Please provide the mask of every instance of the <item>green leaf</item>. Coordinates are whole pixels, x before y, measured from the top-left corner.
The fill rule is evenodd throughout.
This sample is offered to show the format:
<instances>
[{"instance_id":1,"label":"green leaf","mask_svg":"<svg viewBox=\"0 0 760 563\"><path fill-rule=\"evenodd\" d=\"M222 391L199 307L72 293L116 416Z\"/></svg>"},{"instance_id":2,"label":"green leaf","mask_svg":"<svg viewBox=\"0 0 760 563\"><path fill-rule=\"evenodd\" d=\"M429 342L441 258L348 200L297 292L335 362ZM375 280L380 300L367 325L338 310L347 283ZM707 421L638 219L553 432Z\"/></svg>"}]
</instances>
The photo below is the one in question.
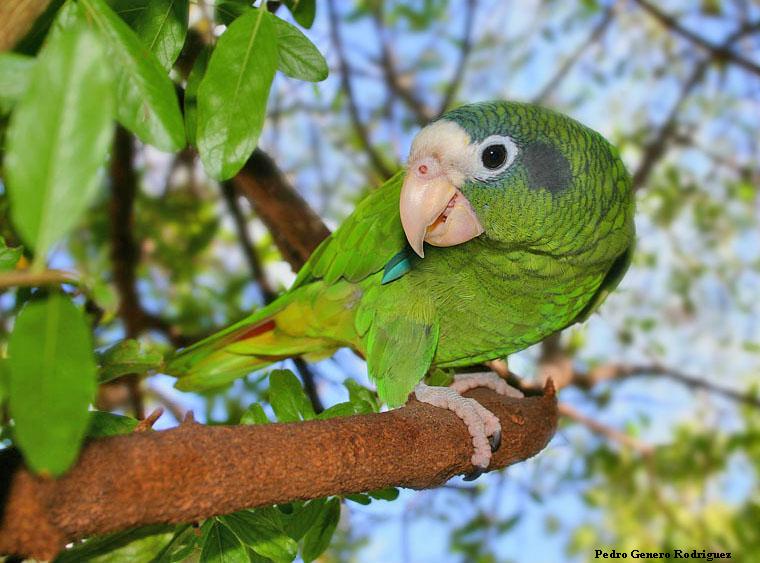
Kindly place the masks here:
<instances>
[{"instance_id":1,"label":"green leaf","mask_svg":"<svg viewBox=\"0 0 760 563\"><path fill-rule=\"evenodd\" d=\"M92 563L101 563L127 561L134 563L146 563L152 559L170 539L173 526L167 525L153 525L91 538L63 552L55 559L53 563L77 563L85 561Z\"/></svg>"},{"instance_id":2,"label":"green leaf","mask_svg":"<svg viewBox=\"0 0 760 563\"><path fill-rule=\"evenodd\" d=\"M154 54L165 70L170 70L180 53L185 41L188 23L188 0L110 0L110 4L113 9L135 32L142 41Z\"/></svg>"},{"instance_id":3,"label":"green leaf","mask_svg":"<svg viewBox=\"0 0 760 563\"><path fill-rule=\"evenodd\" d=\"M252 9L234 21L220 38L211 56L207 70L198 90L198 115L197 146L206 171L215 178L223 180L231 177L240 170L257 145L259 136L264 122L267 100L278 61L276 32L272 20L273 16L266 11Z\"/></svg>"},{"instance_id":4,"label":"green leaf","mask_svg":"<svg viewBox=\"0 0 760 563\"><path fill-rule=\"evenodd\" d=\"M213 519L204 531L203 545L200 557L201 563L248 563L248 557L246 549L234 533L218 519Z\"/></svg>"},{"instance_id":5,"label":"green leaf","mask_svg":"<svg viewBox=\"0 0 760 563\"><path fill-rule=\"evenodd\" d=\"M361 505L368 505L371 503L372 499L368 496L364 494L349 494L344 496L345 498Z\"/></svg>"},{"instance_id":6,"label":"green leaf","mask_svg":"<svg viewBox=\"0 0 760 563\"><path fill-rule=\"evenodd\" d=\"M31 72L34 65L34 58L16 53L8 52L0 53L0 113L5 113L9 111L17 101L21 99L27 88L31 78Z\"/></svg>"},{"instance_id":7,"label":"green leaf","mask_svg":"<svg viewBox=\"0 0 760 563\"><path fill-rule=\"evenodd\" d=\"M312 528L319 518L326 505L327 499L323 498L309 501L285 519L285 529L288 535L295 540L298 541Z\"/></svg>"},{"instance_id":8,"label":"green leaf","mask_svg":"<svg viewBox=\"0 0 760 563\"><path fill-rule=\"evenodd\" d=\"M298 379L290 370L273 370L270 375L270 387L269 394L270 402L279 422L291 422L303 420L310 420L315 418L315 412Z\"/></svg>"},{"instance_id":9,"label":"green leaf","mask_svg":"<svg viewBox=\"0 0 760 563\"><path fill-rule=\"evenodd\" d=\"M318 82L327 78L329 72L327 63L317 48L298 28L275 16L274 20L277 37L278 53L279 60L278 69L286 75L297 79L314 82Z\"/></svg>"},{"instance_id":10,"label":"green leaf","mask_svg":"<svg viewBox=\"0 0 760 563\"><path fill-rule=\"evenodd\" d=\"M250 425L261 424L266 424L270 422L262 406L257 403L253 403L245 410L240 419L240 424Z\"/></svg>"},{"instance_id":11,"label":"green leaf","mask_svg":"<svg viewBox=\"0 0 760 563\"><path fill-rule=\"evenodd\" d=\"M205 74L211 54L211 48L206 46L200 52L188 77L185 92L184 102L185 116L185 125L188 142L193 145L196 145L197 122L197 96L198 88Z\"/></svg>"},{"instance_id":12,"label":"green leaf","mask_svg":"<svg viewBox=\"0 0 760 563\"><path fill-rule=\"evenodd\" d=\"M75 225L94 197L99 179L98 169L104 164L110 142L112 129L113 96L108 62L103 56L99 39L87 29L78 26L61 29L48 40L32 70L29 86L13 112L8 133L5 169L13 221L23 239L36 250L37 260L43 261L51 245Z\"/></svg>"},{"instance_id":13,"label":"green leaf","mask_svg":"<svg viewBox=\"0 0 760 563\"><path fill-rule=\"evenodd\" d=\"M348 402L344 402L333 405L317 415L317 419L323 420L336 417L352 416L353 415L358 414L357 407L354 403Z\"/></svg>"},{"instance_id":14,"label":"green leaf","mask_svg":"<svg viewBox=\"0 0 760 563\"><path fill-rule=\"evenodd\" d=\"M173 563L183 561L189 557L196 545L198 538L195 533L195 529L189 525L179 525L176 529L172 538L155 557L150 560L150 563Z\"/></svg>"},{"instance_id":15,"label":"green leaf","mask_svg":"<svg viewBox=\"0 0 760 563\"><path fill-rule=\"evenodd\" d=\"M4 404L8 394L7 388L8 386L9 372L8 359L0 357L0 409Z\"/></svg>"},{"instance_id":16,"label":"green leaf","mask_svg":"<svg viewBox=\"0 0 760 563\"><path fill-rule=\"evenodd\" d=\"M13 270L21 256L23 251L22 247L9 248L6 244L4 238L0 235L0 272Z\"/></svg>"},{"instance_id":17,"label":"green leaf","mask_svg":"<svg viewBox=\"0 0 760 563\"><path fill-rule=\"evenodd\" d=\"M379 402L375 393L351 379L344 380L344 385L347 389L349 393L349 399L352 403L361 405L362 401L366 402L371 408L371 412L378 412L380 407Z\"/></svg>"},{"instance_id":18,"label":"green leaf","mask_svg":"<svg viewBox=\"0 0 760 563\"><path fill-rule=\"evenodd\" d=\"M101 33L110 55L109 65L115 69L117 74L117 119L143 141L165 151L173 152L182 148L185 143L184 126L173 84L156 58L122 19L117 16L103 0L81 0L80 4L85 8L88 18Z\"/></svg>"},{"instance_id":19,"label":"green leaf","mask_svg":"<svg viewBox=\"0 0 760 563\"><path fill-rule=\"evenodd\" d=\"M244 0L222 0L215 4L215 14L217 21L227 26L229 26L232 22L251 8L252 1Z\"/></svg>"},{"instance_id":20,"label":"green leaf","mask_svg":"<svg viewBox=\"0 0 760 563\"><path fill-rule=\"evenodd\" d=\"M298 547L296 541L287 535L284 529L281 513L273 507L254 510L246 510L223 516L219 518L240 540L244 544L260 555L278 561L291 561L296 557Z\"/></svg>"},{"instance_id":21,"label":"green leaf","mask_svg":"<svg viewBox=\"0 0 760 563\"><path fill-rule=\"evenodd\" d=\"M327 503L324 510L320 514L314 525L306 534L304 538L302 550L302 557L306 563L313 561L327 549L340 519L340 502L338 498L332 498Z\"/></svg>"},{"instance_id":22,"label":"green leaf","mask_svg":"<svg viewBox=\"0 0 760 563\"><path fill-rule=\"evenodd\" d=\"M368 491L368 495L373 498L388 501L392 501L398 498L399 494L399 490L394 487L387 487L389 488L380 489L372 491Z\"/></svg>"},{"instance_id":23,"label":"green leaf","mask_svg":"<svg viewBox=\"0 0 760 563\"><path fill-rule=\"evenodd\" d=\"M119 435L133 432L139 421L131 417L116 414L102 411L90 411L90 420L87 432L87 436L93 438Z\"/></svg>"},{"instance_id":24,"label":"green leaf","mask_svg":"<svg viewBox=\"0 0 760 563\"><path fill-rule=\"evenodd\" d=\"M297 23L307 29L311 27L314 21L316 12L316 0L285 0L285 4L292 14Z\"/></svg>"},{"instance_id":25,"label":"green leaf","mask_svg":"<svg viewBox=\"0 0 760 563\"><path fill-rule=\"evenodd\" d=\"M15 441L23 453L27 463L35 472L58 476L66 471L76 458L90 420L88 409L96 390L96 370L89 327L81 311L66 296L55 294L42 301L29 302L19 313L9 340L8 351L10 373L9 384L9 405L11 415L15 422Z\"/></svg>"},{"instance_id":26,"label":"green leaf","mask_svg":"<svg viewBox=\"0 0 760 563\"><path fill-rule=\"evenodd\" d=\"M162 365L163 357L160 352L134 339L121 341L97 354L100 366L98 379L102 383L127 374L141 374L153 369L157 369Z\"/></svg>"}]
</instances>

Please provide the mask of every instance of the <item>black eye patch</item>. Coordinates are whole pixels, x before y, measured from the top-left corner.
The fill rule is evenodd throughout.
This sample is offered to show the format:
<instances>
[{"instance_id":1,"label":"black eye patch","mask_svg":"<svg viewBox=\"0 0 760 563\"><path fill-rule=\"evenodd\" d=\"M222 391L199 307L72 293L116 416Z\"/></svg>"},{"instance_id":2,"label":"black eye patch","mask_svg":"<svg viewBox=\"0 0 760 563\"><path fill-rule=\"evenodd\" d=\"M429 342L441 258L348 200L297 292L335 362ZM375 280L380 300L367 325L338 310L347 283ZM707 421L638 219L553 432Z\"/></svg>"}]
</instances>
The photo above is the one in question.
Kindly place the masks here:
<instances>
[{"instance_id":1,"label":"black eye patch","mask_svg":"<svg viewBox=\"0 0 760 563\"><path fill-rule=\"evenodd\" d=\"M546 189L552 193L561 192L569 186L572 178L572 174L570 164L560 151L551 145L540 142L534 142L522 148L522 159L528 173L529 185L531 189Z\"/></svg>"}]
</instances>

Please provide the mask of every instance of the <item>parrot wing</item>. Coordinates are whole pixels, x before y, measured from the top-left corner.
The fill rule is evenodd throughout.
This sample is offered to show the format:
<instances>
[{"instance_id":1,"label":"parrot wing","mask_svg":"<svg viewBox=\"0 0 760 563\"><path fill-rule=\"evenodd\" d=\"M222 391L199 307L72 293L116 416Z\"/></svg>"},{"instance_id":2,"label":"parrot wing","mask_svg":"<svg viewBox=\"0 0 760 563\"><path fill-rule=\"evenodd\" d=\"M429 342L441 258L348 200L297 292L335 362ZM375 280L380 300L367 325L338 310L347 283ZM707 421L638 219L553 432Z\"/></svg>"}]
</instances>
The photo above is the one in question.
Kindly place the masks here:
<instances>
[{"instance_id":1,"label":"parrot wing","mask_svg":"<svg viewBox=\"0 0 760 563\"><path fill-rule=\"evenodd\" d=\"M356 328L364 339L369 376L376 382L380 398L391 407L403 404L414 387L428 372L437 348L439 337L439 325L433 303L427 298L417 294L413 300L398 291L383 291L376 287L371 290L357 313Z\"/></svg>"},{"instance_id":2,"label":"parrot wing","mask_svg":"<svg viewBox=\"0 0 760 563\"><path fill-rule=\"evenodd\" d=\"M635 243L632 243L613 263L599 287L586 306L570 324L580 323L586 321L599 307L606 299L609 294L617 287L631 264Z\"/></svg>"},{"instance_id":3,"label":"parrot wing","mask_svg":"<svg viewBox=\"0 0 760 563\"><path fill-rule=\"evenodd\" d=\"M373 191L360 202L353 213L343 222L339 228L320 244L299 273L293 285L296 288L322 278L329 285L342 278L350 282L357 282L382 269L397 253L405 248L406 240L399 215L399 199L404 173L399 172Z\"/></svg>"}]
</instances>

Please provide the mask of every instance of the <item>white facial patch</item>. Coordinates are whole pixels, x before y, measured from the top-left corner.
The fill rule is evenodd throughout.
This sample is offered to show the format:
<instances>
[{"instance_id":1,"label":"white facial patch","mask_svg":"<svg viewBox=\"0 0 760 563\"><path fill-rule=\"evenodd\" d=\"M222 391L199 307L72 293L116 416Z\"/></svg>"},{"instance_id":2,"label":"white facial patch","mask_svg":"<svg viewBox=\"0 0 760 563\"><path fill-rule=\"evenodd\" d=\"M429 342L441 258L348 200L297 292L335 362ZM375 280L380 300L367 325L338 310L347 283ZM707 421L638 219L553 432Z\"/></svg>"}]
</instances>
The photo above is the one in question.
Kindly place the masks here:
<instances>
[{"instance_id":1,"label":"white facial patch","mask_svg":"<svg viewBox=\"0 0 760 563\"><path fill-rule=\"evenodd\" d=\"M472 146L470 137L464 129L454 122L442 119L423 128L417 135L412 144L409 157L409 163L413 163L425 157L432 157L438 159L450 181L456 186L462 186L466 177L477 171L472 166L480 161L475 158L477 148Z\"/></svg>"},{"instance_id":2,"label":"white facial patch","mask_svg":"<svg viewBox=\"0 0 760 563\"><path fill-rule=\"evenodd\" d=\"M517 144L507 135L492 135L478 143L471 143L471 138L464 129L455 122L442 119L423 128L414 139L410 152L409 165L430 157L437 159L452 184L459 189L467 178L486 180L500 174L514 163L519 151ZM503 162L494 168L486 167L483 160L483 151L494 145L500 145L506 152Z\"/></svg>"}]
</instances>

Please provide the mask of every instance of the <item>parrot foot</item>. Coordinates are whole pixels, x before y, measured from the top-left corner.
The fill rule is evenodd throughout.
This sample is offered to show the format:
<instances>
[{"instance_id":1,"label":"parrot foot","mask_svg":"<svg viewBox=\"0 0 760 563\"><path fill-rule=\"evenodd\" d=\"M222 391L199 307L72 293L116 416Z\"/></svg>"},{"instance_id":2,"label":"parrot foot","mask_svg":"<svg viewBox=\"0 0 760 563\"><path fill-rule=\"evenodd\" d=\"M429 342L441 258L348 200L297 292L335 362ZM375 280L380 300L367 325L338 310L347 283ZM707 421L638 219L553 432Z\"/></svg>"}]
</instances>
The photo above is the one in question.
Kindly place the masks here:
<instances>
[{"instance_id":1,"label":"parrot foot","mask_svg":"<svg viewBox=\"0 0 760 563\"><path fill-rule=\"evenodd\" d=\"M493 372L480 372L474 373L455 374L453 383L449 387L461 394L477 387L486 387L501 395L517 398L523 398L524 394L519 390L511 386L502 378Z\"/></svg>"},{"instance_id":2,"label":"parrot foot","mask_svg":"<svg viewBox=\"0 0 760 563\"><path fill-rule=\"evenodd\" d=\"M474 399L462 397L458 391L451 387L443 387L429 386L420 382L415 388L414 393L418 401L453 411L465 424L472 438L474 450L471 460L476 470L467 477L475 478L486 470L491 460L493 448L497 448L501 438L501 426L498 418Z\"/></svg>"}]
</instances>

